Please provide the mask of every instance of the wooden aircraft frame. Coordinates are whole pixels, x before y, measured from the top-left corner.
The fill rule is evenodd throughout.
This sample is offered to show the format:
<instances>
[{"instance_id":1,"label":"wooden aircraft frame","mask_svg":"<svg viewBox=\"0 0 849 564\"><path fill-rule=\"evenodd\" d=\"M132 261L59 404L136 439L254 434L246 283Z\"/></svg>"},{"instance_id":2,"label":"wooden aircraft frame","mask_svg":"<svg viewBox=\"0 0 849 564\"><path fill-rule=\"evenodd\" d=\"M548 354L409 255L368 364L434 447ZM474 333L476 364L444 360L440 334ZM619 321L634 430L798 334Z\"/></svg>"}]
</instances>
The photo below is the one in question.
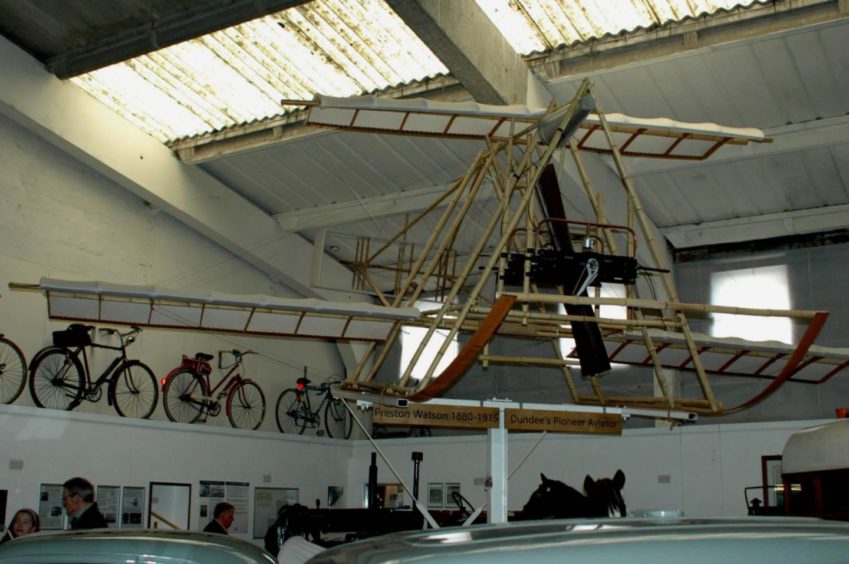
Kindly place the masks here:
<instances>
[{"instance_id":1,"label":"wooden aircraft frame","mask_svg":"<svg viewBox=\"0 0 849 564\"><path fill-rule=\"evenodd\" d=\"M584 80L571 102L542 111L469 105L460 107L412 101L320 99L311 105L308 124L384 134L443 136L483 140L483 147L465 174L373 253L369 241L360 242L352 268L356 288L369 291L379 304L334 304L317 300L284 300L260 296L194 295L151 287L44 280L39 284L9 284L14 287L45 291L51 318L252 334L365 342L367 350L341 386L344 396L425 401L445 395L474 363L559 368L574 405L695 412L715 416L751 407L789 381L821 384L849 366L849 350L820 347L814 344L829 314L823 311L773 310L681 303L666 260L624 164L623 155L703 160L723 146L769 141L757 130L614 116L613 124L595 101L590 83ZM662 283L664 300L640 298L639 283L626 284L626 297L604 297L584 283L579 291L562 283L544 288L531 272L535 255L558 246L571 248L569 224L599 257L635 265L640 251L640 274ZM795 345L713 338L693 332L690 317L719 313L788 318L806 327ZM624 225L612 225L580 155L581 150L608 154L620 179L627 211ZM595 222L566 221L553 164L557 150L573 159L581 190L595 216ZM652 368L653 395L614 395L605 391L605 366L611 362ZM739 405L726 408L713 392L710 374L767 378L771 382L759 393ZM389 384L377 379L405 325L427 329L410 363ZM475 203L488 189L498 208L477 231L475 246L462 262L454 245ZM399 255L391 269L383 259L411 228L430 214L439 216L434 229L416 254ZM490 341L501 336L546 340L553 346L550 357L491 354ZM594 354L602 357L595 367L587 368L580 340L573 350L561 350L561 342L587 329L598 337ZM700 397L680 397L665 372L671 368L696 374ZM436 368L459 333L465 334L462 350L440 374ZM423 351L439 330L448 332L434 359L423 362ZM606 305L624 306L629 314L623 319L603 318L599 308ZM426 294L440 298L437 308L421 313L413 307ZM396 279L390 292L375 281L389 269ZM418 363L427 364L424 378L416 381L411 374ZM581 275L590 278L589 259Z\"/></svg>"},{"instance_id":2,"label":"wooden aircraft frame","mask_svg":"<svg viewBox=\"0 0 849 564\"><path fill-rule=\"evenodd\" d=\"M520 111L501 115L489 108L450 115L443 108L403 102L396 106L368 99L349 103L332 100L312 108L308 123L358 131L485 139L485 147L461 179L373 254L361 253L353 267L360 283L388 307L412 306L435 284L442 305L414 323L428 329L408 366L402 367L399 380L383 384L377 378L405 324L399 321L383 343L373 343L342 387L347 392L423 401L444 395L474 363L559 367L574 404L684 410L710 415L726 414L756 405L789 380L811 382L800 374L816 365L825 365L827 373L812 381L826 381L849 364L849 350L812 348L828 314L821 311L771 310L682 303L639 197L627 173L622 155L706 159L722 145L769 141L758 130L714 127L712 131L698 133L700 124L664 127L650 120L629 128L620 116L614 127L595 103L582 107L592 96L590 83L585 80L570 103L541 115ZM539 249L548 244L539 227L547 221L535 186L561 146L574 159L584 194L594 210L596 223L586 225L585 235L591 235L610 255L636 256L635 228L643 233L652 278L660 279L667 301L640 299L636 285L629 286L626 298L604 298L598 294L579 297L560 287L554 293L540 289L527 274L518 292L504 286L505 257L523 249ZM570 337L575 323L593 324L602 333L608 358L614 362L652 367L655 383L653 395L615 396L604 392L604 374L584 374L592 392L581 391L574 374L581 361L574 351L560 351L560 339ZM784 317L807 326L795 346L773 343L771 354L752 343L711 338L692 332L687 316L718 313ZM405 274L390 294L381 289L372 274L381 256L416 223L442 207L441 216L431 236L414 259L396 267ZM587 150L609 154L620 179L627 204L627 226L612 226L578 151ZM499 205L465 262L447 278L444 273L448 256L457 257L452 245L467 218L471 204L482 192L483 178L492 179ZM727 408L715 396L708 374L748 375L772 380L761 392L739 405ZM489 355L488 342L500 335L550 340L552 357L503 356ZM673 369L695 372L702 397L686 398L675 393L664 372ZM449 332L421 380L414 380L412 372L437 330ZM438 375L435 370L451 342L460 333L471 334L455 359ZM608 319L598 316L601 305L625 306L627 319ZM550 304L589 306L588 315L552 313ZM654 144L652 151L633 149L643 135L666 140L664 145ZM429 126L422 116L432 112L443 120ZM643 350L637 361L623 351L635 348ZM683 144L698 140L702 149L684 150ZM762 358L754 367L742 359ZM472 119L489 120L470 125Z\"/></svg>"}]
</instances>

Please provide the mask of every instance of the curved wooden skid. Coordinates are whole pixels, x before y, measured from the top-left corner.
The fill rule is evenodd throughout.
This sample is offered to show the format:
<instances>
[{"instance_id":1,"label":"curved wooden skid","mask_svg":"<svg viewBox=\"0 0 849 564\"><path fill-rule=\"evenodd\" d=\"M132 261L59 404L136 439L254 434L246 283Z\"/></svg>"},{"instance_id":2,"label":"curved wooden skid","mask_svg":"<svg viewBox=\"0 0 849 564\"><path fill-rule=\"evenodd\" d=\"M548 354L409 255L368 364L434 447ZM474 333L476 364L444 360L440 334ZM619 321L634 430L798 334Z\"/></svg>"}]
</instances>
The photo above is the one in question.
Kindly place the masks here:
<instances>
[{"instance_id":1,"label":"curved wooden skid","mask_svg":"<svg viewBox=\"0 0 849 564\"><path fill-rule=\"evenodd\" d=\"M796 349L786 363L778 377L759 393L745 402L731 408L719 410L708 415L726 415L747 409L763 401L773 393L787 381L788 381L802 362L808 350L815 341L829 314L822 312L818 312L811 321L807 328Z\"/></svg>"},{"instance_id":2,"label":"curved wooden skid","mask_svg":"<svg viewBox=\"0 0 849 564\"><path fill-rule=\"evenodd\" d=\"M410 401L424 401L441 396L454 386L477 359L487 342L492 338L516 300L516 296L508 295L501 295L482 322L478 329L446 369L426 387L409 396Z\"/></svg>"}]
</instances>

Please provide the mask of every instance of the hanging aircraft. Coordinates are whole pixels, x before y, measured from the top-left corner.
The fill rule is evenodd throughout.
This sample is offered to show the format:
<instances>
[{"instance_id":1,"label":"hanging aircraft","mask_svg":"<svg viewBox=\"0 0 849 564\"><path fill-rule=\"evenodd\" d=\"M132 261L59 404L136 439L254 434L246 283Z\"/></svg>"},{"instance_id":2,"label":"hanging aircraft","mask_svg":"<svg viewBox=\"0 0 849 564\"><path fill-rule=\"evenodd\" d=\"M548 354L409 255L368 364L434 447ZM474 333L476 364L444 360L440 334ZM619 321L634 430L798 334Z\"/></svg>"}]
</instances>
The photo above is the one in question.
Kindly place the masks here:
<instances>
[{"instance_id":1,"label":"hanging aircraft","mask_svg":"<svg viewBox=\"0 0 849 564\"><path fill-rule=\"evenodd\" d=\"M309 106L308 125L391 135L417 135L479 140L482 148L466 173L373 253L372 241L360 240L356 259L350 263L355 287L373 296L375 304L341 304L317 300L285 300L260 296L192 295L160 288L50 280L27 286L45 291L51 318L365 342L366 350L341 387L351 397L424 401L445 395L475 363L557 368L562 373L572 404L657 410L658 415L675 410L708 415L728 414L758 404L789 380L823 384L849 364L849 351L814 345L828 315L822 311L756 309L680 302L669 259L626 171L625 157L704 160L723 147L770 142L760 130L605 114L599 107L586 80L568 103L542 108L384 99L371 96L344 98L318 97L312 102L285 101ZM712 337L694 330L693 322L715 314L750 315L789 319L803 328L795 345ZM621 395L605 390L605 378L615 364L649 367L655 380L651 394ZM736 406L724 406L712 389L711 375L746 376L770 380L759 393ZM608 155L621 187L617 202L600 195L581 156L584 150ZM411 361L398 372L386 364L404 326L415 325L428 329ZM546 341L552 345L548 356L513 356L492 354L491 344L500 337ZM669 371L695 374L699 396L682 398ZM446 369L436 370L451 341L460 336L462 348ZM414 245L404 239L415 225L428 221L430 236ZM572 210L577 200L594 216L590 220L567 217L564 199ZM435 359L422 361L427 343L447 332ZM622 297L603 296L602 287L611 283L625 289ZM623 307L627 315L615 317L602 315L607 306ZM431 310L420 311L413 306L426 297L435 303ZM413 378L414 366L426 363L425 377ZM567 156L575 172L571 178L564 171ZM617 209L618 221L612 223L610 209ZM378 376L386 370L394 375L387 380ZM471 243L458 251L459 240Z\"/></svg>"}]
</instances>

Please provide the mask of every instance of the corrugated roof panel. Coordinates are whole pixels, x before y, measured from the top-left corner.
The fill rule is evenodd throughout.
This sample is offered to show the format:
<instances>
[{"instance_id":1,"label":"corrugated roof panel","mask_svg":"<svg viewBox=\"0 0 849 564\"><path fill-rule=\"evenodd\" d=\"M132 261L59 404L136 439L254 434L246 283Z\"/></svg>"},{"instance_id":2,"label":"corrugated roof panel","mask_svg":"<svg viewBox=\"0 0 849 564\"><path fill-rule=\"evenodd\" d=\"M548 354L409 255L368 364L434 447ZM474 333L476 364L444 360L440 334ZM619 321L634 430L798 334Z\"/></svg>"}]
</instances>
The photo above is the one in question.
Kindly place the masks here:
<instances>
[{"instance_id":1,"label":"corrugated roof panel","mask_svg":"<svg viewBox=\"0 0 849 564\"><path fill-rule=\"evenodd\" d=\"M76 84L161 141L171 141L282 114L281 99L310 99L316 93L338 96L356 95L448 73L446 68L382 0L318 0L182 43L71 79Z\"/></svg>"},{"instance_id":2,"label":"corrugated roof panel","mask_svg":"<svg viewBox=\"0 0 849 564\"><path fill-rule=\"evenodd\" d=\"M563 45L570 45L638 29L654 27L714 13L756 3L752 0L745 2L737 0L475 0L518 53L525 55L536 52L554 49Z\"/></svg>"}]
</instances>

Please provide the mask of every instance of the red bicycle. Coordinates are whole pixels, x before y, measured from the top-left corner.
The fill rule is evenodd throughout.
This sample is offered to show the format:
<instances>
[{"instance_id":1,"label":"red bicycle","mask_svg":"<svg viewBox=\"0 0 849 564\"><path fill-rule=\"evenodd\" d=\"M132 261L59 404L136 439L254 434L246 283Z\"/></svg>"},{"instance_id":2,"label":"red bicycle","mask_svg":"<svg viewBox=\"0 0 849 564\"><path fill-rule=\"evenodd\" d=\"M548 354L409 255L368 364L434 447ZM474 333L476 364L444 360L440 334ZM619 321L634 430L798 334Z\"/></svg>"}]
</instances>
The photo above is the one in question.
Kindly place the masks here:
<instances>
[{"instance_id":1,"label":"red bicycle","mask_svg":"<svg viewBox=\"0 0 849 564\"><path fill-rule=\"evenodd\" d=\"M225 411L233 428L256 429L262 424L266 408L265 397L260 387L250 379L243 378L239 371L245 357L254 351L218 351L219 369L229 369L222 379L212 388L210 377L213 369L209 361L213 359L213 355L198 352L193 358L184 355L180 365L169 373L162 381L163 401L166 415L171 421L184 423L205 422L207 415L216 416L221 412L221 400L226 398ZM222 362L225 353L233 356L235 362L225 367Z\"/></svg>"}]
</instances>

